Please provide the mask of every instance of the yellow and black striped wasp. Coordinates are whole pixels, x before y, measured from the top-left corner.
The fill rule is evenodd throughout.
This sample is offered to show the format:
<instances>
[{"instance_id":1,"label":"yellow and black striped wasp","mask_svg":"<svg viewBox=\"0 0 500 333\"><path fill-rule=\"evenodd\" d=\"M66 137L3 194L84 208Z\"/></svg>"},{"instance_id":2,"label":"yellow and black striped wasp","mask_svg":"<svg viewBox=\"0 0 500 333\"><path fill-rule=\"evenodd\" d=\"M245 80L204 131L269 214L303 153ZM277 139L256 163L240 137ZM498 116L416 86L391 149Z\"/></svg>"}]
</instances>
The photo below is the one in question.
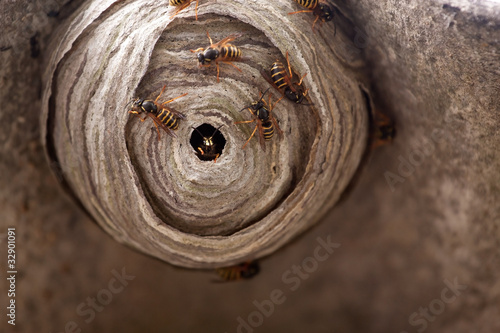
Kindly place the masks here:
<instances>
[{"instance_id":1,"label":"yellow and black striped wasp","mask_svg":"<svg viewBox=\"0 0 500 333\"><path fill-rule=\"evenodd\" d=\"M259 141L262 148L265 152L265 141L271 140L274 135L275 128L281 140L283 136L283 133L277 121L271 113L275 106L283 97L279 99L272 106L271 99L272 94L269 95L269 102L265 103L264 96L270 88L268 88L260 97L258 101L254 102L250 105L245 107L240 111L247 109L253 116L253 120L235 122L235 124L249 123L256 122L256 125L250 137L242 147L243 150L258 129L259 133Z\"/></svg>"},{"instance_id":2,"label":"yellow and black striped wasp","mask_svg":"<svg viewBox=\"0 0 500 333\"><path fill-rule=\"evenodd\" d=\"M221 280L220 282L225 282L236 281L244 279L249 279L257 275L260 271L260 267L257 261L249 261L237 265L223 268L216 269L216 273L220 276Z\"/></svg>"},{"instance_id":3,"label":"yellow and black striped wasp","mask_svg":"<svg viewBox=\"0 0 500 333\"><path fill-rule=\"evenodd\" d=\"M220 82L219 77L219 62L223 62L232 66L241 72L241 70L231 62L233 62L241 60L242 53L239 48L229 43L242 35L240 34L242 33L232 34L229 36L214 44L207 30L207 35L210 42L210 46L206 48L199 48L195 50L189 50L194 53L198 53L197 57L200 67L208 67L211 65L212 61L215 62L217 70L217 82Z\"/></svg>"},{"instance_id":4,"label":"yellow and black striped wasp","mask_svg":"<svg viewBox=\"0 0 500 333\"><path fill-rule=\"evenodd\" d=\"M199 0L169 0L169 5L172 6L179 7L176 12L172 15L169 17L172 18L178 14L181 11L186 8L194 1L196 1L195 12L196 20L198 20L198 14L197 16L198 10L198 8Z\"/></svg>"},{"instance_id":5,"label":"yellow and black striped wasp","mask_svg":"<svg viewBox=\"0 0 500 333\"><path fill-rule=\"evenodd\" d=\"M294 12L288 13L290 15L299 13L312 12L316 17L312 25L313 33L314 31L314 26L319 19L322 22L326 22L332 20L337 12L337 8L328 4L321 0L293 0L307 9Z\"/></svg>"},{"instance_id":6,"label":"yellow and black striped wasp","mask_svg":"<svg viewBox=\"0 0 500 333\"><path fill-rule=\"evenodd\" d=\"M203 134L198 128L192 127L199 134L201 138L201 142L196 148L196 153L199 159L205 161L209 161L213 160L216 164L217 159L220 155L224 146L220 146L213 141L213 139L217 132L221 133L220 132L220 128L224 125L221 125L216 129L211 136L207 138Z\"/></svg>"},{"instance_id":7,"label":"yellow and black striped wasp","mask_svg":"<svg viewBox=\"0 0 500 333\"><path fill-rule=\"evenodd\" d=\"M152 119L158 134L158 140L160 140L160 134L159 127L166 131L170 136L174 137L176 136L174 132L178 127L179 123L179 119L186 119L185 115L173 109L166 106L165 105L188 94L186 93L162 103L158 103L158 100L164 91L166 86L165 84L155 100L147 100L139 98L132 101L132 106L129 113L135 115L140 118L143 123L149 116ZM139 114L145 113L146 117L142 118Z\"/></svg>"},{"instance_id":8,"label":"yellow and black striped wasp","mask_svg":"<svg viewBox=\"0 0 500 333\"><path fill-rule=\"evenodd\" d=\"M308 90L302 84L302 82L307 73L303 75L300 79L298 83L292 81L293 75L290 64L288 56L288 52L286 52L286 59L287 61L288 73L285 67L281 61L277 60L272 64L270 72L271 74L271 78L265 72L261 72L262 76L275 88L291 101L292 101L298 104L302 103L307 94Z\"/></svg>"}]
</instances>

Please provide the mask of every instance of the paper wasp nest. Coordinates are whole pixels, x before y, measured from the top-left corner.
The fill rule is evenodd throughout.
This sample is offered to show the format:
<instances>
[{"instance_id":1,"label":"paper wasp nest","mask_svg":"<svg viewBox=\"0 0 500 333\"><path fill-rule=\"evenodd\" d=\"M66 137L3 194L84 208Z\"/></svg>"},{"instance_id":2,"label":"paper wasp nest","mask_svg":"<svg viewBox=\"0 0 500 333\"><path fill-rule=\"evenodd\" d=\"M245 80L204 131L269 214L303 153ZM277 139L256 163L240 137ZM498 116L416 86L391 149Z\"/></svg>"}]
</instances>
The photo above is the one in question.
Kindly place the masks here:
<instances>
[{"instance_id":1,"label":"paper wasp nest","mask_svg":"<svg viewBox=\"0 0 500 333\"><path fill-rule=\"evenodd\" d=\"M271 253L314 224L335 204L355 173L366 145L368 113L356 71L349 65L360 60L338 55L349 48L355 49L350 38L328 21L314 34L311 27L314 17L308 14L286 15L298 8L294 1L200 1L197 21L193 4L171 19L176 8L169 8L168 1L88 1L54 36L52 43L53 52L47 62L43 103L43 138L49 160L61 182L105 230L118 241L175 265L196 268L219 267L261 257ZM285 61L287 51L295 74L303 75L311 105L299 105L283 98L272 111L285 135L281 141L276 136L266 143L266 152L261 149L257 134L243 150L243 145L253 131L255 123L235 125L234 122L253 119L248 111L242 109L258 99L260 94L272 86L261 76L261 71L268 71L275 60ZM186 115L173 138L161 130L160 141L151 118L143 122L128 113L132 98L155 99L164 84L166 88L159 102L187 93L189 94L167 105ZM235 63L242 72L224 63L220 63L220 83L217 83L215 66L200 69L195 55L189 50L208 46L207 30L215 43L233 33L243 34L232 43L241 49L245 61ZM190 141L196 128L204 125L219 128L225 145L216 163L200 159ZM281 95L272 87L268 92L275 100Z\"/></svg>"}]
</instances>

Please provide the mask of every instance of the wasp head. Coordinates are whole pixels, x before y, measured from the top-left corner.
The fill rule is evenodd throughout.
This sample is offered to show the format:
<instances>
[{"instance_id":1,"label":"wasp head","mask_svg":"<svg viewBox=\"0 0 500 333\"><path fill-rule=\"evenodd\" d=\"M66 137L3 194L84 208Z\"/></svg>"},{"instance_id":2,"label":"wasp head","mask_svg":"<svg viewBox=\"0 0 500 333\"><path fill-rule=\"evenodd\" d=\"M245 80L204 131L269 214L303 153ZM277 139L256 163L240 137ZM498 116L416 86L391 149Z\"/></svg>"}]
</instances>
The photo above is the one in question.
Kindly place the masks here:
<instances>
[{"instance_id":1,"label":"wasp head","mask_svg":"<svg viewBox=\"0 0 500 333\"><path fill-rule=\"evenodd\" d=\"M214 144L212 140L212 137L209 138L203 137L203 144L205 147L209 147L214 146Z\"/></svg>"},{"instance_id":2,"label":"wasp head","mask_svg":"<svg viewBox=\"0 0 500 333\"><path fill-rule=\"evenodd\" d=\"M141 104L145 101L142 99L138 98L132 101L132 108L139 108L143 105Z\"/></svg>"},{"instance_id":3,"label":"wasp head","mask_svg":"<svg viewBox=\"0 0 500 333\"><path fill-rule=\"evenodd\" d=\"M319 19L324 22L326 22L332 20L334 16L334 9L332 9L329 5L321 3L319 3L317 8L316 11L317 11L316 15L319 16Z\"/></svg>"},{"instance_id":4,"label":"wasp head","mask_svg":"<svg viewBox=\"0 0 500 333\"><path fill-rule=\"evenodd\" d=\"M251 278L259 273L260 269L258 262L253 261L255 262L252 262L244 263L242 267L241 277L244 279L248 279Z\"/></svg>"},{"instance_id":5,"label":"wasp head","mask_svg":"<svg viewBox=\"0 0 500 333\"><path fill-rule=\"evenodd\" d=\"M304 91L303 93L302 89L298 89L295 91L287 87L284 92L285 96L290 100L298 104L300 104L303 100L305 96Z\"/></svg>"},{"instance_id":6,"label":"wasp head","mask_svg":"<svg viewBox=\"0 0 500 333\"><path fill-rule=\"evenodd\" d=\"M200 52L200 53L197 54L197 57L200 65L204 65L205 63L205 59L204 54Z\"/></svg>"}]
</instances>

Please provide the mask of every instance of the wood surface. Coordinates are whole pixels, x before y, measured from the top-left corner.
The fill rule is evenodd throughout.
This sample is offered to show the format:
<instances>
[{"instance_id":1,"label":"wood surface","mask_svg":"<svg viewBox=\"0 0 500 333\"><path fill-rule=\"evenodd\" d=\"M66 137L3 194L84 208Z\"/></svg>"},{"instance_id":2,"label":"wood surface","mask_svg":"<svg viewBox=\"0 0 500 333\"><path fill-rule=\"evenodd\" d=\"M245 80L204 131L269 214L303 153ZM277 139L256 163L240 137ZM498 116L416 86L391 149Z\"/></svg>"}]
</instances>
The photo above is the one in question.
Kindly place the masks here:
<instances>
[{"instance_id":1,"label":"wood surface","mask_svg":"<svg viewBox=\"0 0 500 333\"><path fill-rule=\"evenodd\" d=\"M53 177L60 164L45 158L47 126L40 121L47 66L57 47L50 42L61 41L59 28L82 35L71 15L86 1L0 1L0 128L0 244L5 249L6 227L16 227L18 273L16 282L17 326L0 321L1 332L132 332L152 331L185 332L236 332L240 319L247 321L259 311L254 304L269 301L271 291L283 290L284 298L253 332L400 332L459 333L500 331L499 316L500 179L499 136L499 26L500 8L497 1L435 0L416 1L384 0L335 1L347 19L336 20L337 34L334 39L321 34L330 27L326 23L316 37L332 40L328 48L349 67L368 73L368 89L377 107L387 112L396 123L397 134L393 143L373 150L344 198L310 230L261 262L261 273L253 279L236 283L216 284L213 270L182 270L120 244L95 224L60 187L63 174ZM108 286L114 269L136 277L89 321L75 310ZM320 237L341 245L292 290L282 277L312 258ZM108 127L125 134L128 129L154 137L154 126L149 122L138 124L136 118L127 118L122 108L118 114L125 127ZM153 87L139 85L119 98L123 104L143 90L147 97L155 97L164 81ZM441 301L442 294L451 298L445 280L466 286L451 303ZM309 34L311 17L304 13L292 19L300 20L300 34ZM240 74L222 63L221 86ZM194 4L176 19L193 22ZM215 69L196 70L197 75L205 75L215 85ZM410 321L413 315L427 309L430 320ZM291 63L298 72L304 72L298 52ZM240 126L238 143L242 145L250 130ZM180 99L171 105L189 113L184 103L192 102ZM203 28L196 46L208 44ZM390 185L385 176L387 172L400 177ZM291 0L282 12L300 8ZM281 101L276 111L280 117L287 111ZM200 14L208 9L206 1L200 0ZM0 258L0 267L5 271L5 250ZM367 65L357 59L360 53L366 54ZM273 21L274 31L282 27L281 20ZM163 134L164 146L173 141ZM131 70L123 66L115 75ZM0 292L6 296L5 279ZM249 101L259 93L251 90ZM440 301L446 305L440 313ZM231 2L218 0L219 5Z\"/></svg>"}]
</instances>

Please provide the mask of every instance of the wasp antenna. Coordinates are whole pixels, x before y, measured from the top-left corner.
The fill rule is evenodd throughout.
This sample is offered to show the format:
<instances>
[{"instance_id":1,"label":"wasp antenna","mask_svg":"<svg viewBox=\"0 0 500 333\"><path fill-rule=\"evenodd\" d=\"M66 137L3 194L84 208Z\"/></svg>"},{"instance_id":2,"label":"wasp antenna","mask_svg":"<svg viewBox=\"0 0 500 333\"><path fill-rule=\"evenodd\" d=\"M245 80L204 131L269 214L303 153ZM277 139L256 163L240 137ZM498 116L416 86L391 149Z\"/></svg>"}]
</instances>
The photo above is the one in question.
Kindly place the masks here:
<instances>
[{"instance_id":1,"label":"wasp antenna","mask_svg":"<svg viewBox=\"0 0 500 333\"><path fill-rule=\"evenodd\" d=\"M260 99L259 98L258 102L262 101L262 100L266 94L269 90L271 88L266 89L266 90L262 95Z\"/></svg>"},{"instance_id":2,"label":"wasp antenna","mask_svg":"<svg viewBox=\"0 0 500 333\"><path fill-rule=\"evenodd\" d=\"M209 139L212 139L214 135L215 135L217 131L219 131L220 128L224 126L224 124L221 125L214 131L212 135Z\"/></svg>"},{"instance_id":3,"label":"wasp antenna","mask_svg":"<svg viewBox=\"0 0 500 333\"><path fill-rule=\"evenodd\" d=\"M127 103L124 107L124 109L128 107L131 103L132 103L137 99L133 99Z\"/></svg>"},{"instance_id":4,"label":"wasp antenna","mask_svg":"<svg viewBox=\"0 0 500 333\"><path fill-rule=\"evenodd\" d=\"M192 126L193 129L196 130L204 139L204 135L196 128Z\"/></svg>"}]
</instances>

